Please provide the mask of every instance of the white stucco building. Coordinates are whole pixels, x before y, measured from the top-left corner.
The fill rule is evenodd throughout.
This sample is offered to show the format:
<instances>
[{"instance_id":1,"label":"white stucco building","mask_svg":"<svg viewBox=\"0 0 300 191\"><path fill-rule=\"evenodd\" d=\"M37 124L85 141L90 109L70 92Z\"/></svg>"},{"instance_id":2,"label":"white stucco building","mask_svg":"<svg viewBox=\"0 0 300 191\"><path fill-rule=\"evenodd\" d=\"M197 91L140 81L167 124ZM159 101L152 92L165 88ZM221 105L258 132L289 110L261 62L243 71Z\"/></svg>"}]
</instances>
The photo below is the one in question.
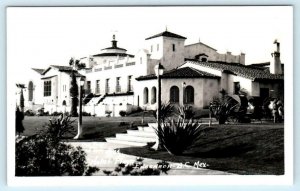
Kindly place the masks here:
<instances>
[{"instance_id":1,"label":"white stucco building","mask_svg":"<svg viewBox=\"0 0 300 191\"><path fill-rule=\"evenodd\" d=\"M142 48L134 55L128 54L126 49L118 47L116 39L114 35L112 41L112 46L101 50L98 54L90 55L80 60L87 65L87 68L77 71L76 74L78 81L81 77L85 77L85 97L83 110L97 116L103 116L110 111L112 116L119 116L119 111L122 110L129 112L139 107L147 109L156 109L157 101L158 97L157 92L157 79L154 73L154 66L161 62L165 69L161 84L162 90L161 94L162 102L170 102L180 105L190 105L195 109L201 109L207 107L214 96L217 96L221 90L225 90L229 94L235 94L242 89L250 96L263 98L271 96L275 96L280 97L283 101L283 82L284 76L281 68L279 44L276 42L277 50L274 51L272 60L268 67L257 65L245 66L245 54L233 55L229 52L222 54L218 53L217 50L201 42L185 45L186 37L167 31L151 36L145 39L146 47ZM34 109L37 104L42 105L46 111L52 112L57 111L68 111L70 107L70 73L73 67L67 66L59 66L53 65L46 69L34 69L35 75L35 79L30 81L34 84L34 89L28 82L28 97L24 99L32 102L26 107Z\"/></svg>"}]
</instances>

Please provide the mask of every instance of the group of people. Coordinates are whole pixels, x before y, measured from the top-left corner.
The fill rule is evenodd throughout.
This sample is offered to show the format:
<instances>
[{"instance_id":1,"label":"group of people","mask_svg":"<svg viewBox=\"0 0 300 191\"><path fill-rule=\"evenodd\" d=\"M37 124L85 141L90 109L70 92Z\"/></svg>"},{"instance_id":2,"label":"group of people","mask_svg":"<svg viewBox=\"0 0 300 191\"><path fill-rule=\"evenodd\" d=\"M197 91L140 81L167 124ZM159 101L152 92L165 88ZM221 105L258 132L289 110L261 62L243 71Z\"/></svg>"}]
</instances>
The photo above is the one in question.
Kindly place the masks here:
<instances>
[{"instance_id":1,"label":"group of people","mask_svg":"<svg viewBox=\"0 0 300 191\"><path fill-rule=\"evenodd\" d=\"M279 122L279 123L283 121L284 117L284 110L282 101L276 98L270 103L269 108L271 109L274 122L275 123Z\"/></svg>"}]
</instances>

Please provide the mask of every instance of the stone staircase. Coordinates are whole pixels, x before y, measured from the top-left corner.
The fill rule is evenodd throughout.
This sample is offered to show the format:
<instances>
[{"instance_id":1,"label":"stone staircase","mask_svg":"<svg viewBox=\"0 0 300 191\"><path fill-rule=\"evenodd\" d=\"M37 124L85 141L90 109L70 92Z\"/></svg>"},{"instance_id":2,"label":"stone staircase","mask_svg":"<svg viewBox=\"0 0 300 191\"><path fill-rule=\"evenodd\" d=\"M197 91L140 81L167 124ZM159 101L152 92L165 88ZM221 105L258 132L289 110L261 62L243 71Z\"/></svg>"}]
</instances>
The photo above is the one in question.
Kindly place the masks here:
<instances>
[{"instance_id":1,"label":"stone staircase","mask_svg":"<svg viewBox=\"0 0 300 191\"><path fill-rule=\"evenodd\" d=\"M105 138L106 142L118 144L134 146L145 146L149 143L155 143L157 140L157 136L155 132L155 128L157 128L157 124L155 123L149 123L148 126L138 126L138 130L129 130L128 129L126 133L117 133L115 137L111 137ZM209 124L209 118L205 118L200 121L203 124ZM212 124L216 124L218 122L214 119L213 118L212 123Z\"/></svg>"},{"instance_id":2,"label":"stone staircase","mask_svg":"<svg viewBox=\"0 0 300 191\"><path fill-rule=\"evenodd\" d=\"M156 142L157 138L154 128L158 127L156 123L149 123L148 126L138 126L138 130L127 130L127 133L120 133L116 134L116 137L112 137L106 138L106 142L118 144L122 144L134 146L145 146L150 142Z\"/></svg>"}]
</instances>

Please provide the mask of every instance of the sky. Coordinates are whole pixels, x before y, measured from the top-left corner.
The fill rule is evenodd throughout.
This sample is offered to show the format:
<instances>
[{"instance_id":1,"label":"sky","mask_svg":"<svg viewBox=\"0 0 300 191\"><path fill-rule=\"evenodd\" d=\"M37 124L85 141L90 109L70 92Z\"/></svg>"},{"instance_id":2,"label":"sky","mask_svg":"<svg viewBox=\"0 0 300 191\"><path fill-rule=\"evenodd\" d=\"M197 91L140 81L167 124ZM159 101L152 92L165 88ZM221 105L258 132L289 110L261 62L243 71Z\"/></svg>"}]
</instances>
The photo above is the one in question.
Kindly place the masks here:
<instances>
[{"instance_id":1,"label":"sky","mask_svg":"<svg viewBox=\"0 0 300 191\"><path fill-rule=\"evenodd\" d=\"M127 53L134 54L140 49L144 48L145 38L157 34L166 30L187 37L185 44L196 43L200 41L216 49L221 53L229 51L236 55L242 52L246 54L246 64L271 61L271 52L275 50L274 40L278 39L281 44L281 61L287 65L293 65L293 16L292 7L265 6L241 7L219 6L221 7L212 6L208 7L34 7L16 7L7 9L7 55L8 75L14 75L17 81L21 81L27 77L25 71L29 68L46 68L50 65L67 65L71 57L79 58L99 53L101 49L111 46L112 35L115 34L118 41L118 46L127 49Z\"/></svg>"}]
</instances>

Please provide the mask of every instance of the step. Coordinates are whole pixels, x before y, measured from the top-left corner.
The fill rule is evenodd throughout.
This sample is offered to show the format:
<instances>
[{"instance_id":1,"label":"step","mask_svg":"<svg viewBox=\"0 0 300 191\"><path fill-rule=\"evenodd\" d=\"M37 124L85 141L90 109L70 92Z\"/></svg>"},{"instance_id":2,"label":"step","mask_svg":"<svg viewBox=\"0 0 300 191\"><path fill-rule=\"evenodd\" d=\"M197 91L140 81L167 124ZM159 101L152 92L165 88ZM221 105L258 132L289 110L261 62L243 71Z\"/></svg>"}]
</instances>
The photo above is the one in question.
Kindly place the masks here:
<instances>
[{"instance_id":1,"label":"step","mask_svg":"<svg viewBox=\"0 0 300 191\"><path fill-rule=\"evenodd\" d=\"M153 129L157 129L157 123L148 123L148 126Z\"/></svg>"},{"instance_id":2,"label":"step","mask_svg":"<svg viewBox=\"0 0 300 191\"><path fill-rule=\"evenodd\" d=\"M149 142L156 142L157 138L156 140L156 137L143 137L137 136L126 134L116 134L116 139L121 140L129 141L138 142L146 143Z\"/></svg>"},{"instance_id":3,"label":"step","mask_svg":"<svg viewBox=\"0 0 300 191\"><path fill-rule=\"evenodd\" d=\"M156 133L155 132L155 130L151 127L146 127L138 126L138 130L142 132Z\"/></svg>"},{"instance_id":4,"label":"step","mask_svg":"<svg viewBox=\"0 0 300 191\"><path fill-rule=\"evenodd\" d=\"M138 142L130 141L122 140L115 138L105 138L107 142L117 144L127 145L134 146L146 146L147 144L148 143Z\"/></svg>"},{"instance_id":5,"label":"step","mask_svg":"<svg viewBox=\"0 0 300 191\"><path fill-rule=\"evenodd\" d=\"M141 137L145 137L156 138L156 136L155 132L140 131L138 130L127 130L128 135L138 136Z\"/></svg>"}]
</instances>

